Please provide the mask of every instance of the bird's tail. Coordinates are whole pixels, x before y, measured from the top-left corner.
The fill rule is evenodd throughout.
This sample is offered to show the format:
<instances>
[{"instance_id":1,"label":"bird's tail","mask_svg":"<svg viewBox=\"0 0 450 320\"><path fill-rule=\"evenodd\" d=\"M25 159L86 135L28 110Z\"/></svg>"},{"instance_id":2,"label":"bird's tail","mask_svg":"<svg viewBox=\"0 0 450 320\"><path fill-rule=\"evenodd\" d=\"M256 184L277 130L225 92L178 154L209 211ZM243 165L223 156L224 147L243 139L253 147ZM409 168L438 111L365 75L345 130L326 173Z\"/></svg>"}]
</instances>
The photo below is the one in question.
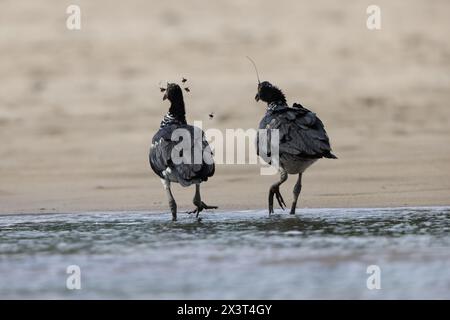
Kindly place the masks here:
<instances>
[{"instance_id":1,"label":"bird's tail","mask_svg":"<svg viewBox=\"0 0 450 320\"><path fill-rule=\"evenodd\" d=\"M326 158L335 159L337 159L339 158L330 152L329 152L323 156Z\"/></svg>"}]
</instances>

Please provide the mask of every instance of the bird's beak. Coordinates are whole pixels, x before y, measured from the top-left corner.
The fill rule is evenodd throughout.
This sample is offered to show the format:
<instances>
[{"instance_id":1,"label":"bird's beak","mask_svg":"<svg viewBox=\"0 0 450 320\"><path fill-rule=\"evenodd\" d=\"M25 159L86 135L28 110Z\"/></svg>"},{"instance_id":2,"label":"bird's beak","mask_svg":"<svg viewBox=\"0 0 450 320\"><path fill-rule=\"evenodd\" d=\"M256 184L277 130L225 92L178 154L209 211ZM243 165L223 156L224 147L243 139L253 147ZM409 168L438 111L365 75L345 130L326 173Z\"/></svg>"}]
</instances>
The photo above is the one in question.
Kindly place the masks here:
<instances>
[{"instance_id":1,"label":"bird's beak","mask_svg":"<svg viewBox=\"0 0 450 320\"><path fill-rule=\"evenodd\" d=\"M167 93L165 93L163 97L163 101L167 99L168 97L167 98Z\"/></svg>"},{"instance_id":2,"label":"bird's beak","mask_svg":"<svg viewBox=\"0 0 450 320\"><path fill-rule=\"evenodd\" d=\"M258 102L260 99L258 92L255 96L255 100Z\"/></svg>"}]
</instances>

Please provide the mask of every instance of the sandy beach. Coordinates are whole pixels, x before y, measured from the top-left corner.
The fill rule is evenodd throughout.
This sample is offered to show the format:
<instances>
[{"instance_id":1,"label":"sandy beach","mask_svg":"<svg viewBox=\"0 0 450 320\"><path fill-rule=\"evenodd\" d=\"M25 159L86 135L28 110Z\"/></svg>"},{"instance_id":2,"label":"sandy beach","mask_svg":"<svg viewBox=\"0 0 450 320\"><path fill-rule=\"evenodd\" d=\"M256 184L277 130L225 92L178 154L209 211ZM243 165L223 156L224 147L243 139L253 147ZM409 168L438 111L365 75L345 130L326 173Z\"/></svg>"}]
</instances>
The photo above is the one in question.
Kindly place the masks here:
<instances>
[{"instance_id":1,"label":"sandy beach","mask_svg":"<svg viewBox=\"0 0 450 320\"><path fill-rule=\"evenodd\" d=\"M0 90L0 214L23 213L139 210L164 211L168 209L166 197L160 181L148 165L148 151L151 139L168 108L158 88L159 81L180 81L182 76L189 79L190 93L185 95L188 121L202 120L205 128L256 128L265 111L264 103L255 103L256 81L254 71L245 56L251 56L257 62L261 77L281 87L287 95L289 103L299 102L318 114L326 126L337 160L320 160L305 173L298 213L304 207L373 207L450 205L450 37L450 1L376 1L382 11L382 30L367 30L366 23L368 1L333 2L267 1L247 3L240 1L155 1L135 0L116 2L79 0L55 2L48 0L25 2L2 0L0 13L0 72L2 79ZM225 209L239 210L266 208L268 187L279 177L259 175L259 165L217 165L215 176L202 186L202 195L206 203ZM82 30L72 32L66 28L66 7L77 3L82 9ZM180 211L191 209L194 189L175 186L173 190ZM286 200L290 200L295 178L291 177L280 189ZM210 111L216 116L209 120Z\"/></svg>"}]
</instances>

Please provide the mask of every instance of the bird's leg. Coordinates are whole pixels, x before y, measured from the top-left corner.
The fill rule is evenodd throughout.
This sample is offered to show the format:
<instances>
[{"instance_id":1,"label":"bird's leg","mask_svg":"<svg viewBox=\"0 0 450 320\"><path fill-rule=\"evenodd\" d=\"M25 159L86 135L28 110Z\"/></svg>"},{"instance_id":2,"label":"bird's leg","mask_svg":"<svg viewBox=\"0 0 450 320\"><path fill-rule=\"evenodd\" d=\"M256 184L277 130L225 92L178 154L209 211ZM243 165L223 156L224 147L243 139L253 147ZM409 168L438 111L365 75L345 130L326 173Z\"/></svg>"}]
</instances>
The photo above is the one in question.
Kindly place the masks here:
<instances>
[{"instance_id":1,"label":"bird's leg","mask_svg":"<svg viewBox=\"0 0 450 320\"><path fill-rule=\"evenodd\" d=\"M211 206L207 205L201 200L200 191L200 184L196 184L196 190L195 195L193 199L193 203L196 207L197 208L192 211L188 212L189 214L194 213L196 213L196 217L198 218L200 212L204 209L216 209L219 207L215 206Z\"/></svg>"},{"instance_id":2,"label":"bird's leg","mask_svg":"<svg viewBox=\"0 0 450 320\"><path fill-rule=\"evenodd\" d=\"M169 202L170 210L171 208L172 217L172 221L176 221L177 219L177 205L171 191L170 186L170 181L167 179L161 179L162 182L166 191Z\"/></svg>"},{"instance_id":3,"label":"bird's leg","mask_svg":"<svg viewBox=\"0 0 450 320\"><path fill-rule=\"evenodd\" d=\"M193 203L196 207L196 209L187 212L188 214L195 213L197 214L197 218L200 211L202 211L198 208L201 207L201 203L200 188L199 184L196 184L196 189L195 194L193 199Z\"/></svg>"},{"instance_id":4,"label":"bird's leg","mask_svg":"<svg viewBox=\"0 0 450 320\"><path fill-rule=\"evenodd\" d=\"M302 185L301 180L302 182L302 173L299 173L298 179L294 187L293 192L293 201L291 209L290 214L295 214L296 207L297 205L297 201L301 191Z\"/></svg>"},{"instance_id":5,"label":"bird's leg","mask_svg":"<svg viewBox=\"0 0 450 320\"><path fill-rule=\"evenodd\" d=\"M270 187L268 200L269 202L269 215L274 212L273 207L273 198L275 194L277 199L277 200L280 206L283 210L286 205L283 199L279 190L279 186L287 180L288 176L287 172L283 169L280 169L280 181L275 183Z\"/></svg>"}]
</instances>

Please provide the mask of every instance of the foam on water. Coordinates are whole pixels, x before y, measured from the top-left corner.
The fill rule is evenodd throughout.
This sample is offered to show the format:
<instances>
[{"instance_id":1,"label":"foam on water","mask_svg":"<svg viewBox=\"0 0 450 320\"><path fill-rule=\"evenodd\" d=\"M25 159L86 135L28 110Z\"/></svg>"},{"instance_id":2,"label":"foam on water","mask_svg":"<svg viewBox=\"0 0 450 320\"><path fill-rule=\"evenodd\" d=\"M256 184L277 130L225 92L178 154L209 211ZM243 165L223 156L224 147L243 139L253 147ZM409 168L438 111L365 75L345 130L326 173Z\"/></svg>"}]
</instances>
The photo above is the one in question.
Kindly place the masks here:
<instances>
[{"instance_id":1,"label":"foam on water","mask_svg":"<svg viewBox=\"0 0 450 320\"><path fill-rule=\"evenodd\" d=\"M0 216L0 298L82 298L241 299L364 298L450 298L450 207L431 207L425 208L301 209L295 217L281 211L269 217L266 211L216 212L205 212L201 222L186 214L180 214L179 221L171 223L169 214L142 212L102 212L73 214L19 215ZM82 290L66 290L66 268L70 265L80 265L82 276ZM366 270L369 265L378 265L381 269L381 290L368 290L366 285L367 275Z\"/></svg>"}]
</instances>

